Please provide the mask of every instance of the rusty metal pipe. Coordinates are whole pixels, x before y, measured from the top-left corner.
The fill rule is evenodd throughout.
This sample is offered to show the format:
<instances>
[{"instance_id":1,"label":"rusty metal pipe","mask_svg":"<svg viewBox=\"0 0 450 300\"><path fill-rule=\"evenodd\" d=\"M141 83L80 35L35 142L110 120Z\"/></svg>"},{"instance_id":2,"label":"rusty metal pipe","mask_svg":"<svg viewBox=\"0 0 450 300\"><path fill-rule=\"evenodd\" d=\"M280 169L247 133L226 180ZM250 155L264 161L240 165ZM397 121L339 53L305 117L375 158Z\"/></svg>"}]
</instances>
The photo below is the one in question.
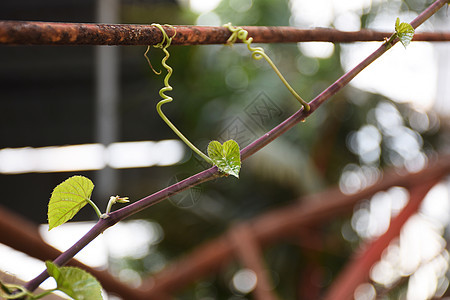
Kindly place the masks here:
<instances>
[{"instance_id":1,"label":"rusty metal pipe","mask_svg":"<svg viewBox=\"0 0 450 300\"><path fill-rule=\"evenodd\" d=\"M132 25L81 23L66 23L19 21L0 21L0 44L9 45L154 45L160 42L162 38L161 32L157 27L149 25ZM300 29L293 27L242 26L249 32L249 36L253 37L255 43L288 43L322 41L337 43L344 43L360 41L381 41L390 36L392 32L382 32L370 30L347 32L327 28L305 29ZM225 44L230 34L228 29L218 26L175 26L177 33L172 42L173 45ZM414 41L450 41L450 33L444 32L418 33L414 36ZM170 37L174 34L173 28L167 26L163 26Z\"/></svg>"}]
</instances>

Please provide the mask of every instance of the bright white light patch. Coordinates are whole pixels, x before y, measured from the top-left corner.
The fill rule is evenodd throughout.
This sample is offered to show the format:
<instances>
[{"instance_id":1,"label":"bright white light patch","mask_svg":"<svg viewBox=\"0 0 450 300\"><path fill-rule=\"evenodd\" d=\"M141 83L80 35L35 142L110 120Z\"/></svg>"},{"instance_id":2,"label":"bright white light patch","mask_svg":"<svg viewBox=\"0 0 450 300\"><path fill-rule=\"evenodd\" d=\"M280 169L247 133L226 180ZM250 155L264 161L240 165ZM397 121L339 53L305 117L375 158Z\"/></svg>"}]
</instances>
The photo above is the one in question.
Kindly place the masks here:
<instances>
[{"instance_id":1,"label":"bright white light patch","mask_svg":"<svg viewBox=\"0 0 450 300\"><path fill-rule=\"evenodd\" d=\"M93 241L76 255L75 258L88 265L94 267L105 267L108 262L108 256L119 258L127 257L140 258L144 257L148 252L150 246L159 242L163 236L163 231L159 224L142 220L128 221L118 223L104 232L104 234L100 235ZM39 229L41 235L45 241L63 252L70 247L76 242L95 225L95 222L69 222L48 231L48 224L41 225Z\"/></svg>"},{"instance_id":2,"label":"bright white light patch","mask_svg":"<svg viewBox=\"0 0 450 300\"><path fill-rule=\"evenodd\" d=\"M309 42L307 43L298 43L299 47L303 54L309 57L320 58L324 58L322 59L328 58L333 54L334 50L334 44L326 42Z\"/></svg>"},{"instance_id":3,"label":"bright white light patch","mask_svg":"<svg viewBox=\"0 0 450 300\"><path fill-rule=\"evenodd\" d=\"M335 28L339 30L346 31L357 31L361 29L361 25L360 16L355 13L347 12L341 14L337 16L333 23Z\"/></svg>"},{"instance_id":4,"label":"bright white light patch","mask_svg":"<svg viewBox=\"0 0 450 300\"><path fill-rule=\"evenodd\" d=\"M399 44L352 80L350 84L360 89L381 94L399 102L410 102L420 109L430 109L437 94L437 62L431 43L411 43L406 50ZM314 1L290 0L290 6L292 17L290 21L291 25L304 28L329 27L333 24L337 29L346 30L358 30L361 24L359 18L366 10L382 1L379 0L320 0ZM382 43L354 43L347 45L342 43L341 61L346 72L354 67ZM327 48L315 43L302 43L300 49L306 56L322 58L330 56L333 52L332 48ZM396 15L380 14L368 25L372 29L393 31ZM415 15L403 15L400 20L411 20Z\"/></svg>"},{"instance_id":5,"label":"bright white light patch","mask_svg":"<svg viewBox=\"0 0 450 300\"><path fill-rule=\"evenodd\" d=\"M146 167L157 165L160 166L166 166L175 164L182 160L184 155L184 146L179 140L164 140L157 142L148 141L136 142L130 142L114 143L107 147L108 155L108 165L114 168L123 168Z\"/></svg>"},{"instance_id":6,"label":"bright white light patch","mask_svg":"<svg viewBox=\"0 0 450 300\"><path fill-rule=\"evenodd\" d=\"M366 283L359 285L356 289L354 293L354 299L357 300L372 300L376 298L376 291L372 284Z\"/></svg>"},{"instance_id":7,"label":"bright white light patch","mask_svg":"<svg viewBox=\"0 0 450 300\"><path fill-rule=\"evenodd\" d=\"M256 287L257 279L255 272L249 269L241 269L233 276L232 283L235 290L241 293L246 294L250 292Z\"/></svg>"},{"instance_id":8,"label":"bright white light patch","mask_svg":"<svg viewBox=\"0 0 450 300\"><path fill-rule=\"evenodd\" d=\"M189 2L191 11L195 12L196 13L203 13L211 11L215 9L219 4L221 0L190 0Z\"/></svg>"},{"instance_id":9,"label":"bright white light patch","mask_svg":"<svg viewBox=\"0 0 450 300\"><path fill-rule=\"evenodd\" d=\"M436 96L437 69L437 65L432 45L428 43L411 43L406 49L399 44L394 47L385 55L369 66L351 81L350 84L360 89L385 95L385 96L398 102L409 102L413 104L421 110L430 108ZM380 45L380 43L355 43L347 45L342 44L341 61L345 71L349 71Z\"/></svg>"},{"instance_id":10,"label":"bright white light patch","mask_svg":"<svg viewBox=\"0 0 450 300\"><path fill-rule=\"evenodd\" d=\"M184 146L179 140L165 140L157 142L147 141L114 143L106 147L100 144L91 144L34 148L30 147L20 148L8 148L0 150L0 173L9 174L16 174L34 172L59 172L74 171L97 170L102 169L108 165L113 168L126 168L147 167L156 165L163 166L167 166L177 163L183 159L184 155Z\"/></svg>"},{"instance_id":11,"label":"bright white light patch","mask_svg":"<svg viewBox=\"0 0 450 300\"><path fill-rule=\"evenodd\" d=\"M10 148L0 150L0 173L17 173L40 172L68 171L73 170L95 170L105 167L105 163L102 158L104 146L97 144L87 144L85 145L79 145L56 147L52 147L32 148L30 147L14 149Z\"/></svg>"},{"instance_id":12,"label":"bright white light patch","mask_svg":"<svg viewBox=\"0 0 450 300\"><path fill-rule=\"evenodd\" d=\"M132 221L122 221L107 230L82 250L75 257L84 263L92 267L104 267L108 265L108 255L118 259L125 257L141 258L147 254L151 246L159 242L163 237L163 232L161 227L158 223L141 220L134 220ZM24 281L29 281L42 272L46 268L43 262L11 248L0 243L0 257L5 258L0 260L0 270L16 277ZM70 222L48 231L48 224L39 226L39 231L45 241L61 251L64 251L70 247L89 230L95 225L95 222ZM41 287L47 289L55 288L55 284L53 279L47 279Z\"/></svg>"},{"instance_id":13,"label":"bright white light patch","mask_svg":"<svg viewBox=\"0 0 450 300\"><path fill-rule=\"evenodd\" d=\"M145 257L148 253L150 246L159 243L163 237L163 231L159 223L142 220L135 220L133 221L120 222L105 232L105 237L109 254L111 257L119 259L125 257L131 257L137 259Z\"/></svg>"},{"instance_id":14,"label":"bright white light patch","mask_svg":"<svg viewBox=\"0 0 450 300\"><path fill-rule=\"evenodd\" d=\"M45 268L45 264L41 261L0 243L0 257L5 258L0 260L0 270L5 273L9 274L22 280L27 281L32 280L36 276L40 274ZM49 279L39 286L42 288L47 289L51 289L55 287L55 283L53 279Z\"/></svg>"},{"instance_id":15,"label":"bright white light patch","mask_svg":"<svg viewBox=\"0 0 450 300\"><path fill-rule=\"evenodd\" d=\"M113 168L121 168L138 167L151 166L156 164L158 157L155 156L154 153L156 143L151 141L145 142L133 142L115 143L110 145L107 149L109 165Z\"/></svg>"},{"instance_id":16,"label":"bright white light patch","mask_svg":"<svg viewBox=\"0 0 450 300\"><path fill-rule=\"evenodd\" d=\"M61 251L65 251L75 243L96 224L93 222L69 222L55 228L48 232L48 224L42 225L38 228L43 239L48 243ZM87 265L94 267L105 267L107 264L107 249L104 240L104 236L100 235L74 257Z\"/></svg>"},{"instance_id":17,"label":"bright white light patch","mask_svg":"<svg viewBox=\"0 0 450 300\"><path fill-rule=\"evenodd\" d=\"M329 0L304 1L298 0L291 0L290 2L292 17L291 21L292 25L304 27L328 27L331 23L333 19L333 13L331 5Z\"/></svg>"},{"instance_id":18,"label":"bright white light patch","mask_svg":"<svg viewBox=\"0 0 450 300\"><path fill-rule=\"evenodd\" d=\"M155 154L158 154L158 159L157 166L167 166L175 164L182 160L184 156L184 144L177 140L165 140L157 143L155 149Z\"/></svg>"}]
</instances>

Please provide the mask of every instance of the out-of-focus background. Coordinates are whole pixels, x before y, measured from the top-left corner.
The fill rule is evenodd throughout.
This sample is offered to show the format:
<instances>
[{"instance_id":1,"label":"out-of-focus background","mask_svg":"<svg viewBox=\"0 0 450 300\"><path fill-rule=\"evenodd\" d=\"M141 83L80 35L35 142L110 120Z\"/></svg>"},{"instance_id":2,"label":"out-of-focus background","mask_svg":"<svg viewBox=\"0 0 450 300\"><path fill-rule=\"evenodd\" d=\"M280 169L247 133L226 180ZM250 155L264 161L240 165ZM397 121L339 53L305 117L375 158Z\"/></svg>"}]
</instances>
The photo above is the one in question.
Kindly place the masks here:
<instances>
[{"instance_id":1,"label":"out-of-focus background","mask_svg":"<svg viewBox=\"0 0 450 300\"><path fill-rule=\"evenodd\" d=\"M302 197L337 185L344 194L352 194L374 183L388 167L406 168L410 172L420 171L432 157L449 152L450 80L450 44L414 42L406 49L397 45L363 72L347 87L302 123L243 163L240 179L227 178L204 184L167 200L110 229L97 241L83 250L77 258L92 266L107 268L119 279L134 286L200 245L220 235L233 225L295 202ZM143 55L147 47L77 46L0 46L0 174L1 206L41 226L44 239L64 251L95 223L96 216L90 208L84 208L69 225L47 232L46 208L52 189L68 177L78 174L91 178L95 185L93 199L103 210L110 196L118 194L135 201L204 169L205 165L181 143L159 117L155 108L164 79L152 72ZM392 31L397 17L408 23L433 1L363 0L344 1L268 0L115 0L39 1L18 0L0 2L0 20L119 23L129 24L218 25L231 22L235 25L294 26L302 28L331 27L346 31L355 31L363 28ZM204 150L210 140L236 139L242 148L296 111L298 104L264 61L252 60L245 46L171 46L169 64L175 69L171 81L173 102L163 107L167 115L195 145ZM305 280L304 267L313 261L322 276L311 284L325 292L358 245L383 234L389 226L390 218L406 205L408 193L404 188L394 187L356 205L352 213L337 216L312 228L316 239L282 240L264 249L264 257L277 294L283 299L308 299L301 287ZM402 246L398 241L390 246L392 251L372 269L370 281L355 292L355 299L374 299L377 294L396 299L425 299L444 296L448 286L448 267L449 181L444 181L436 187L402 233ZM310 100L375 49L380 42L347 44L313 43L262 45L287 79L303 98ZM250 299L256 278L236 262L213 275L198 280L176 293L178 299ZM43 270L43 264L25 257L0 243L0 270L29 281ZM450 21L444 8L420 27L419 31L450 31ZM161 50L151 49L148 56L156 70L160 69Z\"/></svg>"}]
</instances>

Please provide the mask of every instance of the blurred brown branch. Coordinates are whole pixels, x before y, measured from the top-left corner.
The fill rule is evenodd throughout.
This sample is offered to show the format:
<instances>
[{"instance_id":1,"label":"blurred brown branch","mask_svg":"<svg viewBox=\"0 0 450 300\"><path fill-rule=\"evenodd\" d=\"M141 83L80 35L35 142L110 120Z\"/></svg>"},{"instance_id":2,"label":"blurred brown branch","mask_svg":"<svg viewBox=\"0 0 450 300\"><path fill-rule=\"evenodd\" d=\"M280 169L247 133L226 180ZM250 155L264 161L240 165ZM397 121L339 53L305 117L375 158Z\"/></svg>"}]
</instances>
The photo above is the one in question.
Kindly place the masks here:
<instances>
[{"instance_id":1,"label":"blurred brown branch","mask_svg":"<svg viewBox=\"0 0 450 300\"><path fill-rule=\"evenodd\" d=\"M416 187L427 187L429 182L438 180L450 172L450 157L442 156L420 172L411 174L397 170L391 170L384 173L383 178L374 185L352 195L345 195L337 188L332 188L317 194L301 198L296 203L268 213L244 223L247 228L251 228L254 242L263 247L289 237L297 236L299 230L305 226L317 225L334 218L351 213L355 204L360 200L369 198L376 193L387 189L393 186L402 186L411 190ZM195 280L217 271L232 260L235 251L233 242L229 239L232 231L236 230L244 224L239 224L234 227L230 228L229 232L199 247L193 252L149 279L144 282L140 289L147 292L148 299L158 299L157 295L174 292L182 288Z\"/></svg>"},{"instance_id":2,"label":"blurred brown branch","mask_svg":"<svg viewBox=\"0 0 450 300\"><path fill-rule=\"evenodd\" d=\"M199 246L195 251L171 265L156 275L146 280L140 288L134 289L113 279L106 271L94 270L72 259L72 263L90 272L97 277L107 291L127 296L132 295L133 299L165 299L190 283L212 273L216 272L223 266L229 263L238 253L243 253L236 245L236 235L244 228L252 234L252 246L264 247L285 238L298 236L298 231L307 226L316 225L351 212L356 203L392 186L402 186L411 190L415 188L427 188L429 182L434 182L450 172L450 156L442 156L417 173L411 174L397 170L386 171L382 179L372 186L351 195L345 195L337 188L331 188L325 191L314 195L303 197L294 204L267 213L254 219L236 225L227 232L206 244ZM0 225L3 229L0 233L0 242L42 260L57 256L60 252L48 245L41 239L35 226L27 221L4 210L0 210ZM261 262L251 262L247 259L238 255L246 267L256 266L261 271ZM382 250L385 246L376 248ZM270 287L270 282L265 285Z\"/></svg>"}]
</instances>

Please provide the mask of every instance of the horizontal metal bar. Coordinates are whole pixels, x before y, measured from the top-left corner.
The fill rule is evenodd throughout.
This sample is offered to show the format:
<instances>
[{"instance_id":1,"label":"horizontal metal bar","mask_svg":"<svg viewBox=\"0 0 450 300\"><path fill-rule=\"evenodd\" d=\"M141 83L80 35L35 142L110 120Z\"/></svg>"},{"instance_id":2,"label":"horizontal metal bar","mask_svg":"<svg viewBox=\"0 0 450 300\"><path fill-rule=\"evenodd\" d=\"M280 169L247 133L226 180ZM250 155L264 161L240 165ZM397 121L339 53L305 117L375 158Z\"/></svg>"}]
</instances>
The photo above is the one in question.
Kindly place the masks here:
<instances>
[{"instance_id":1,"label":"horizontal metal bar","mask_svg":"<svg viewBox=\"0 0 450 300\"><path fill-rule=\"evenodd\" d=\"M0 44L11 45L155 45L161 41L162 37L161 31L157 27L150 25L75 23L35 22L23 21L0 21ZM360 41L381 41L390 36L392 32L382 32L370 30L365 30L349 32L326 28L300 29L293 27L242 26L249 32L249 36L253 37L255 43L288 43L322 41L337 43L344 43ZM176 33L171 44L178 45L225 44L230 34L229 29L218 26L174 26ZM450 41L450 33L444 32L434 33L416 33L414 40L419 41ZM163 26L169 36L174 35L174 30L169 26Z\"/></svg>"}]
</instances>

